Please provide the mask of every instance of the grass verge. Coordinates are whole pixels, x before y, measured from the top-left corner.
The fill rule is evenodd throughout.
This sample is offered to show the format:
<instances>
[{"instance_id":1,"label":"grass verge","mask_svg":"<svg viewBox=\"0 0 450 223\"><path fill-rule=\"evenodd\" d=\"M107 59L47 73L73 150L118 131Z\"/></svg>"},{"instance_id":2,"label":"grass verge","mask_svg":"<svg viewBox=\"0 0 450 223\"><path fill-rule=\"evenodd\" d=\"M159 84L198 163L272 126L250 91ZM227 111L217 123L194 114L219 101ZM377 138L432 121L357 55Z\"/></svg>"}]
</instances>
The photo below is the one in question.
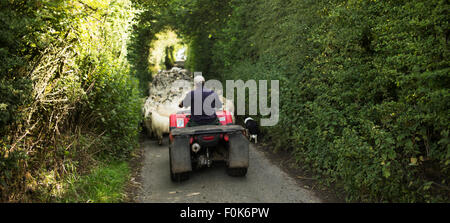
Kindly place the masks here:
<instances>
[{"instance_id":1,"label":"grass verge","mask_svg":"<svg viewBox=\"0 0 450 223\"><path fill-rule=\"evenodd\" d=\"M92 203L113 203L122 202L126 197L125 186L129 180L130 172L130 168L127 162L123 161L117 161L110 163L104 163L96 168L88 174L68 181L70 185L65 195L63 196L62 201L72 203L76 202L85 203L83 202Z\"/></svg>"}]
</instances>

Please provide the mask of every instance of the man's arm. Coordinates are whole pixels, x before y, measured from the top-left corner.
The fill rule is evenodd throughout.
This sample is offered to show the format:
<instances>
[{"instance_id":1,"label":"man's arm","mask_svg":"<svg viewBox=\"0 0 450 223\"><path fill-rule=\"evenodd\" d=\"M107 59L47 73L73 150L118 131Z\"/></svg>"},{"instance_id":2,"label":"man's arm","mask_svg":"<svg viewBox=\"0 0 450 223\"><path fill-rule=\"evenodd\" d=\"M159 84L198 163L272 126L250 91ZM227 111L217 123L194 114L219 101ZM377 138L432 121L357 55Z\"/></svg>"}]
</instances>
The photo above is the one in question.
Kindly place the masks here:
<instances>
[{"instance_id":1,"label":"man's arm","mask_svg":"<svg viewBox=\"0 0 450 223\"><path fill-rule=\"evenodd\" d=\"M190 93L187 93L185 97L179 104L179 106L180 108L192 106L190 105L191 101L191 93L193 92L188 92Z\"/></svg>"}]
</instances>

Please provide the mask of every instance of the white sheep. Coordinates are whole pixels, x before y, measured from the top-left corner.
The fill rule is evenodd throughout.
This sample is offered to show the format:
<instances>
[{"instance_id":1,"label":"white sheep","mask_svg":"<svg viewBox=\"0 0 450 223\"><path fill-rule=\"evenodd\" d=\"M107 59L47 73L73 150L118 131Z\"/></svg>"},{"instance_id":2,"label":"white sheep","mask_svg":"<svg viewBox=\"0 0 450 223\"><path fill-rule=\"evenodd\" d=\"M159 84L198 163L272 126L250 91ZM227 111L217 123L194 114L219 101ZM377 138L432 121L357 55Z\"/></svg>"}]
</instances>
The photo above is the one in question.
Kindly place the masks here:
<instances>
[{"instance_id":1,"label":"white sheep","mask_svg":"<svg viewBox=\"0 0 450 223\"><path fill-rule=\"evenodd\" d=\"M151 115L151 127L153 134L157 137L159 145L162 145L163 135L163 134L167 133L168 135L169 131L169 126L170 124L169 117L161 115L158 112L154 111L153 111Z\"/></svg>"}]
</instances>

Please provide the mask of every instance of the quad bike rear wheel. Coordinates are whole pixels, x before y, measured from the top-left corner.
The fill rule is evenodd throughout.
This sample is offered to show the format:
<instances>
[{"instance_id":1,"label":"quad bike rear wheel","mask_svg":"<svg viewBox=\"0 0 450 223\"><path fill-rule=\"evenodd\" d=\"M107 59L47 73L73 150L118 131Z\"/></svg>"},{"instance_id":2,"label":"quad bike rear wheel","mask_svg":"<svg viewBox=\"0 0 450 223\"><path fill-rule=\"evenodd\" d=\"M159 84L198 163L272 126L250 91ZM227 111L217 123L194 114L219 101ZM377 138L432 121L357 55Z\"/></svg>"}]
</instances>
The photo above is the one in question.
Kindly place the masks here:
<instances>
[{"instance_id":1,"label":"quad bike rear wheel","mask_svg":"<svg viewBox=\"0 0 450 223\"><path fill-rule=\"evenodd\" d=\"M172 164L171 157L169 157L170 167L170 176L172 181L174 182L178 182L178 183L189 179L189 172L179 173L173 173L172 170Z\"/></svg>"}]
</instances>

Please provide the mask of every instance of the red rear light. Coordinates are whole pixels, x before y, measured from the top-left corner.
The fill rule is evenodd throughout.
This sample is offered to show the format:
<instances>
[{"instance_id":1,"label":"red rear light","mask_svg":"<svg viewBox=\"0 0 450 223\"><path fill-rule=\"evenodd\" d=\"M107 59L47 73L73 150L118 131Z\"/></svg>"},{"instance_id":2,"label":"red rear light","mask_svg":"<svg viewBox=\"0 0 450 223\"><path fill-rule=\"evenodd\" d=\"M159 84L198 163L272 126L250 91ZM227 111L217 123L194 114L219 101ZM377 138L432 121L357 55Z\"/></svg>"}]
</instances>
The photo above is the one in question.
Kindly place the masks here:
<instances>
[{"instance_id":1,"label":"red rear light","mask_svg":"<svg viewBox=\"0 0 450 223\"><path fill-rule=\"evenodd\" d=\"M203 140L212 140L216 137L212 136L204 136L203 138L202 136Z\"/></svg>"},{"instance_id":2,"label":"red rear light","mask_svg":"<svg viewBox=\"0 0 450 223\"><path fill-rule=\"evenodd\" d=\"M227 134L224 135L224 139L227 143L229 140L229 135Z\"/></svg>"},{"instance_id":3,"label":"red rear light","mask_svg":"<svg viewBox=\"0 0 450 223\"><path fill-rule=\"evenodd\" d=\"M190 144L192 144L194 139L193 137L190 137Z\"/></svg>"}]
</instances>

